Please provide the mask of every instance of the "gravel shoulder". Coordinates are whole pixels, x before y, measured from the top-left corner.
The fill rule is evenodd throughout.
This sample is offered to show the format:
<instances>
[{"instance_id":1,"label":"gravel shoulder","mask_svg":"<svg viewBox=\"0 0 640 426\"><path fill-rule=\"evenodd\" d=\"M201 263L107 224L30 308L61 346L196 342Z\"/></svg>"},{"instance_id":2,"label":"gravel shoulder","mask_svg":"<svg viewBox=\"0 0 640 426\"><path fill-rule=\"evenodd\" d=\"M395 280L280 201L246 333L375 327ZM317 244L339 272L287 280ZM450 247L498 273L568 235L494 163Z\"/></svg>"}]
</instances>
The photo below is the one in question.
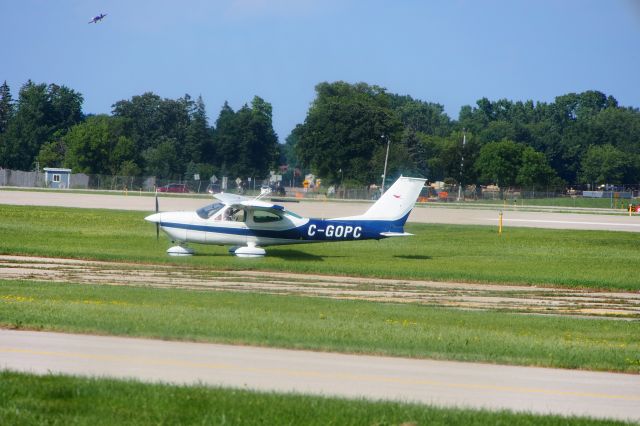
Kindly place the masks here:
<instances>
[{"instance_id":1,"label":"gravel shoulder","mask_svg":"<svg viewBox=\"0 0 640 426\"><path fill-rule=\"evenodd\" d=\"M389 279L381 279L255 271L220 271L188 267L64 259L16 256L0 255L0 280L28 280L107 285L147 286L161 288L179 288L204 291L232 291L362 300L392 303L410 303L466 309L483 309L527 313L599 317L603 318L634 319L640 318L640 294L620 292L596 292L592 290L552 288L548 287L480 284Z\"/></svg>"}]
</instances>

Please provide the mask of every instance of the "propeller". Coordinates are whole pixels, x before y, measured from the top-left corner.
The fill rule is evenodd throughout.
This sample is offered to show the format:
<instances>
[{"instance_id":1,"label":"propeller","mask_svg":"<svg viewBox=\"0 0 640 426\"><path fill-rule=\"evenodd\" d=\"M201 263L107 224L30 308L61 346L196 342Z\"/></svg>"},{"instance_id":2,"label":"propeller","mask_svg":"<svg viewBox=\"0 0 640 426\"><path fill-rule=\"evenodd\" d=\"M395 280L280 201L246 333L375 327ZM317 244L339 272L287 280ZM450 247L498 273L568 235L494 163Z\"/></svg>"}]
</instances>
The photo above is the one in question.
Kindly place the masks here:
<instances>
[{"instance_id":1,"label":"propeller","mask_svg":"<svg viewBox=\"0 0 640 426\"><path fill-rule=\"evenodd\" d=\"M158 195L156 190L155 195L155 212L156 214L159 212L159 208ZM157 242L159 239L159 226L160 226L158 222L156 222L156 234Z\"/></svg>"}]
</instances>

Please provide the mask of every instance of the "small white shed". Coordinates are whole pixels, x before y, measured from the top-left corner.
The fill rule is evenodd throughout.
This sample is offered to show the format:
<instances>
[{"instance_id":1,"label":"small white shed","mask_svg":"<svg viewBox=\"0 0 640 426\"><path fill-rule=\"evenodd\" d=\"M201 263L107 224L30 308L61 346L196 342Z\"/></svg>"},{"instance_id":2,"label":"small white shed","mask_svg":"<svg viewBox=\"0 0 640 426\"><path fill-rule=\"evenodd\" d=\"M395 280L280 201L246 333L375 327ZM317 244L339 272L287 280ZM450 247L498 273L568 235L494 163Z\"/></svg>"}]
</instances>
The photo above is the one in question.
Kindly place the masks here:
<instances>
[{"instance_id":1,"label":"small white shed","mask_svg":"<svg viewBox=\"0 0 640 426\"><path fill-rule=\"evenodd\" d=\"M61 168L44 168L45 176L45 183L46 187L63 189L68 188L70 183L71 169Z\"/></svg>"}]
</instances>

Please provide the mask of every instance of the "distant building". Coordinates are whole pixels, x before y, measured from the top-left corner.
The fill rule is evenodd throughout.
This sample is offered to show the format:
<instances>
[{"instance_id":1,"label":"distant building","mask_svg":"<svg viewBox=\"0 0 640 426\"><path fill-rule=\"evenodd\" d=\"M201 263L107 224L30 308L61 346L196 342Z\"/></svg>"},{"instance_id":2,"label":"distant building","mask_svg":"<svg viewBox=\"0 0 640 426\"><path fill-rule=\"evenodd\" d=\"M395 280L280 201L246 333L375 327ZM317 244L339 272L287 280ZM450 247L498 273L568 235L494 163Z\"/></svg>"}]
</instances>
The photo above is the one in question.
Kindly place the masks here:
<instances>
[{"instance_id":1,"label":"distant building","mask_svg":"<svg viewBox=\"0 0 640 426\"><path fill-rule=\"evenodd\" d=\"M69 188L70 184L71 169L59 168L44 168L45 176L45 186L49 188L57 188L62 189Z\"/></svg>"}]
</instances>

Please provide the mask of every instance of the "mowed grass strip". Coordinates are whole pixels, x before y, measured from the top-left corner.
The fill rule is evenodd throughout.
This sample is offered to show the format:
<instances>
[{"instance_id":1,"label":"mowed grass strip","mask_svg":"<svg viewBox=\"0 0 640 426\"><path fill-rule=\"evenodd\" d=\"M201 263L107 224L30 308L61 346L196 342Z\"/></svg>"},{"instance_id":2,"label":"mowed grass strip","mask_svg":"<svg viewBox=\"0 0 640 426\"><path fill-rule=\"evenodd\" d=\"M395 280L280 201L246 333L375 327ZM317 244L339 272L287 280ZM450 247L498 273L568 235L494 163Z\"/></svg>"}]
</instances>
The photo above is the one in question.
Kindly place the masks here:
<instances>
[{"instance_id":1,"label":"mowed grass strip","mask_svg":"<svg viewBox=\"0 0 640 426\"><path fill-rule=\"evenodd\" d=\"M632 199L620 199L600 198L578 197L532 198L511 197L506 199L491 199L467 200L464 204L489 204L502 205L508 207L516 206L519 207L538 206L545 207L559 207L597 209L618 209L625 212L629 203L633 204L637 203Z\"/></svg>"},{"instance_id":2,"label":"mowed grass strip","mask_svg":"<svg viewBox=\"0 0 640 426\"><path fill-rule=\"evenodd\" d=\"M494 425L621 425L626 423L575 417L523 414L506 411L490 412L486 410L454 409L404 403L344 399L293 394L283 394L200 386L182 386L163 384L148 384L135 381L75 377L59 375L38 376L6 371L0 373L0 423L7 425L39 425L44 424L89 425L191 424L278 425Z\"/></svg>"},{"instance_id":3,"label":"mowed grass strip","mask_svg":"<svg viewBox=\"0 0 640 426\"><path fill-rule=\"evenodd\" d=\"M255 345L352 353L380 354L396 356L484 362L505 364L629 372L640 373L640 321L629 321L523 315L497 312L468 311L413 305L247 293L219 292L202 292L189 290L4 281L0 283L0 327L37 329L98 334L137 336L166 339Z\"/></svg>"},{"instance_id":4,"label":"mowed grass strip","mask_svg":"<svg viewBox=\"0 0 640 426\"><path fill-rule=\"evenodd\" d=\"M102 210L0 205L0 253L154 263L170 263L223 270L243 270L247 269L375 277L475 282L536 284L565 287L579 287L635 291L640 290L640 275L636 267L640 251L640 234L624 232L555 230L524 228L507 228L500 237L494 227L409 224L406 229L416 235L412 237L372 241L312 244L296 246L269 247L265 259L242 259L229 255L225 247L194 245L198 255L188 258L170 258L164 251L171 245L164 236L156 242L154 225L143 221L145 213Z\"/></svg>"}]
</instances>

